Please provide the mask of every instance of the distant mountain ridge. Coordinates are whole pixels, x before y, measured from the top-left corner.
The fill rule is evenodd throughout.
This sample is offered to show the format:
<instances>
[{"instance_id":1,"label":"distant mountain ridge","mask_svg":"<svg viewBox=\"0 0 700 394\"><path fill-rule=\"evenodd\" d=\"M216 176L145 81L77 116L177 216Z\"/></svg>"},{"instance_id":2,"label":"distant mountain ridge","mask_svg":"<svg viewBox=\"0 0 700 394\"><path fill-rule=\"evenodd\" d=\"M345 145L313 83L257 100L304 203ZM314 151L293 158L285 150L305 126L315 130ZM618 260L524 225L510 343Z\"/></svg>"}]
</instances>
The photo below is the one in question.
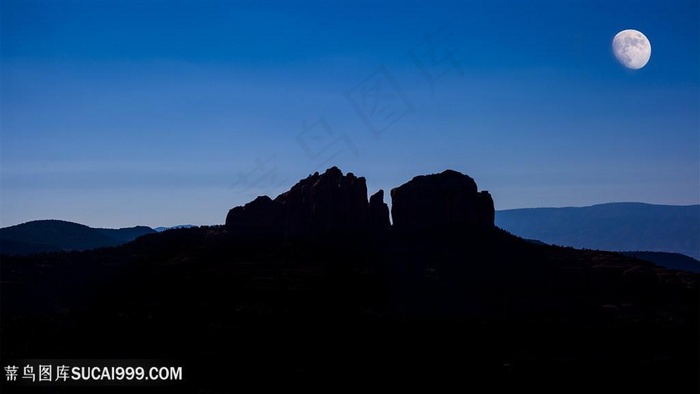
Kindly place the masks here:
<instances>
[{"instance_id":1,"label":"distant mountain ridge","mask_svg":"<svg viewBox=\"0 0 700 394\"><path fill-rule=\"evenodd\" d=\"M676 206L639 203L609 203L583 207L547 208L533 208L502 210L496 212L496 225L523 238L534 239L551 244L574 247L615 251L644 251L678 253L700 259L700 205Z\"/></svg>"},{"instance_id":2,"label":"distant mountain ridge","mask_svg":"<svg viewBox=\"0 0 700 394\"><path fill-rule=\"evenodd\" d=\"M183 224L181 225L177 225L168 227L164 226L160 226L152 229L157 232L162 232L168 230L186 228L190 228L197 227L197 226L190 224Z\"/></svg>"},{"instance_id":3,"label":"distant mountain ridge","mask_svg":"<svg viewBox=\"0 0 700 394\"><path fill-rule=\"evenodd\" d=\"M670 269L688 271L686 272L700 273L700 261L691 257L681 254L676 253L660 252L631 251L627 252L622 252L623 255L651 262L659 266Z\"/></svg>"},{"instance_id":4,"label":"distant mountain ridge","mask_svg":"<svg viewBox=\"0 0 700 394\"><path fill-rule=\"evenodd\" d=\"M157 231L145 226L138 226L127 228L113 229L93 228L81 224L59 220L38 220L0 229L0 254L11 255L24 255L47 252L78 250L79 251L120 245L131 241L143 235L154 233Z\"/></svg>"}]
</instances>

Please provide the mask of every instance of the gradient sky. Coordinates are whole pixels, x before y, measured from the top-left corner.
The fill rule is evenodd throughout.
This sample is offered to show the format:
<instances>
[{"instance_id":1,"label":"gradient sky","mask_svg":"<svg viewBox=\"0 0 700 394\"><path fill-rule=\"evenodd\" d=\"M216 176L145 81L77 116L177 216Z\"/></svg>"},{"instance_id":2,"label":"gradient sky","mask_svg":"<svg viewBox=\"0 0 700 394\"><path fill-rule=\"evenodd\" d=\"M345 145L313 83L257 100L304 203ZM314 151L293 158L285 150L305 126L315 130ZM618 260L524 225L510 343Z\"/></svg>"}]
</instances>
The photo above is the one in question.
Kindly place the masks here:
<instances>
[{"instance_id":1,"label":"gradient sky","mask_svg":"<svg viewBox=\"0 0 700 394\"><path fill-rule=\"evenodd\" d=\"M98 227L223 223L228 210L261 194L275 196L309 174L333 165L367 178L370 195L382 187L386 192L415 176L454 168L471 176L493 195L497 209L551 206L578 206L617 201L680 204L700 204L700 10L697 1L572 1L354 2L86 1L0 0L0 197L0 227L37 219L63 219ZM610 43L617 32L630 28L642 31L650 39L653 53L646 68L627 70L614 58Z\"/></svg>"}]
</instances>

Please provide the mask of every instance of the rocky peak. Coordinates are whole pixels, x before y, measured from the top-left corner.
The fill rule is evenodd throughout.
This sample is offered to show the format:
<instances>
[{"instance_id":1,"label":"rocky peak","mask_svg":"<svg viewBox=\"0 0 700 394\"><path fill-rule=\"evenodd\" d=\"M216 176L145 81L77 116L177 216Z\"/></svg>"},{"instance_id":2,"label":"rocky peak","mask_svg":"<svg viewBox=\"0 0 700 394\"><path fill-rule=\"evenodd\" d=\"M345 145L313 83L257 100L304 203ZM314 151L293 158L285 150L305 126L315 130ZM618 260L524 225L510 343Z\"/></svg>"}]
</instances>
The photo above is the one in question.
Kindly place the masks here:
<instances>
[{"instance_id":1,"label":"rocky peak","mask_svg":"<svg viewBox=\"0 0 700 394\"><path fill-rule=\"evenodd\" d=\"M348 233L358 232L367 229L369 209L367 198L366 180L351 173L345 175L336 167L331 167L322 174L317 172L300 181L289 190L272 200L267 197L260 197L245 206L233 208L227 217L226 226L233 230L249 227L258 232L260 226L256 222L264 222L263 229L290 235L301 235ZM269 208L270 213L262 212Z\"/></svg>"},{"instance_id":2,"label":"rocky peak","mask_svg":"<svg viewBox=\"0 0 700 394\"><path fill-rule=\"evenodd\" d=\"M390 225L389 209L386 203L384 203L384 190L380 190L370 197L369 206L369 218L372 229L380 231L388 229Z\"/></svg>"},{"instance_id":3,"label":"rocky peak","mask_svg":"<svg viewBox=\"0 0 700 394\"><path fill-rule=\"evenodd\" d=\"M447 225L464 225L470 228L482 228L494 226L494 206L490 195L486 191L479 193L475 182L471 177L452 170L447 170L441 173L414 177L411 181L391 190L392 204L392 215L394 226L401 229L427 229Z\"/></svg>"}]
</instances>

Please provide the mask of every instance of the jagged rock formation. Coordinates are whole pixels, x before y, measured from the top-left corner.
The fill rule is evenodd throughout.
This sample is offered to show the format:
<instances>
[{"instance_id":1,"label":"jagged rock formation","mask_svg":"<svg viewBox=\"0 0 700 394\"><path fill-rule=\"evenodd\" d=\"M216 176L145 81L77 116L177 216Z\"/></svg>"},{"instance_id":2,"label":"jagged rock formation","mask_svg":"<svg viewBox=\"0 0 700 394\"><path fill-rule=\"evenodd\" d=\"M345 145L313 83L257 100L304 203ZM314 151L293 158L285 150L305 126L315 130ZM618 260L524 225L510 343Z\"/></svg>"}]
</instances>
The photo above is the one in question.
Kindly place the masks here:
<instances>
[{"instance_id":1,"label":"jagged rock formation","mask_svg":"<svg viewBox=\"0 0 700 394\"><path fill-rule=\"evenodd\" d=\"M300 181L289 190L272 200L267 196L260 197L244 206L231 209L227 216L226 225L232 232L263 233L283 233L289 235L304 235L338 233L354 233L365 230L369 227L369 205L367 199L367 190L365 178L355 176L351 173L345 175L336 167L332 167L322 174L316 173Z\"/></svg>"},{"instance_id":2,"label":"jagged rock formation","mask_svg":"<svg viewBox=\"0 0 700 394\"><path fill-rule=\"evenodd\" d=\"M370 222L372 229L380 230L384 230L389 228L391 224L390 222L388 205L383 201L384 194L384 190L380 190L370 197L369 206L369 210Z\"/></svg>"},{"instance_id":3,"label":"jagged rock formation","mask_svg":"<svg viewBox=\"0 0 700 394\"><path fill-rule=\"evenodd\" d=\"M394 226L401 229L426 229L448 225L464 225L472 229L493 227L495 214L493 201L489 193L485 191L478 193L476 184L471 177L452 170L447 170L442 173L415 177L410 181L399 187L392 189L391 193L392 201L392 215Z\"/></svg>"},{"instance_id":4,"label":"jagged rock formation","mask_svg":"<svg viewBox=\"0 0 700 394\"><path fill-rule=\"evenodd\" d=\"M484 191L479 192L479 197L477 201L478 206L477 207L477 222L480 227L485 228L491 227L495 226L495 210L494 203L492 197L489 192L484 190Z\"/></svg>"},{"instance_id":5,"label":"jagged rock formation","mask_svg":"<svg viewBox=\"0 0 700 394\"><path fill-rule=\"evenodd\" d=\"M227 216L226 225L230 232L256 234L284 234L294 236L329 234L358 234L369 231L375 233L387 230L391 225L388 206L383 200L384 193L381 189L367 200L367 188L365 178L356 176L351 173L345 175L336 167L331 167L322 174L316 173L300 181L289 190L273 200L266 196L262 196L245 205L231 209ZM392 211L395 227L402 229L425 229L436 226L449 225L465 225L471 228L486 228L494 226L494 206L490 195L487 191L478 192L476 184L472 178L452 170L447 170L442 173L415 177L407 183L391 191L393 206Z\"/></svg>"},{"instance_id":6,"label":"jagged rock formation","mask_svg":"<svg viewBox=\"0 0 700 394\"><path fill-rule=\"evenodd\" d=\"M359 178L350 173L344 176L342 172L336 167L331 167L322 175L316 173L299 182L288 191L277 197L274 202L281 204L286 214L285 228L288 234L301 235L312 233L345 232L353 232L363 230L368 226L368 213L367 190L365 178Z\"/></svg>"}]
</instances>

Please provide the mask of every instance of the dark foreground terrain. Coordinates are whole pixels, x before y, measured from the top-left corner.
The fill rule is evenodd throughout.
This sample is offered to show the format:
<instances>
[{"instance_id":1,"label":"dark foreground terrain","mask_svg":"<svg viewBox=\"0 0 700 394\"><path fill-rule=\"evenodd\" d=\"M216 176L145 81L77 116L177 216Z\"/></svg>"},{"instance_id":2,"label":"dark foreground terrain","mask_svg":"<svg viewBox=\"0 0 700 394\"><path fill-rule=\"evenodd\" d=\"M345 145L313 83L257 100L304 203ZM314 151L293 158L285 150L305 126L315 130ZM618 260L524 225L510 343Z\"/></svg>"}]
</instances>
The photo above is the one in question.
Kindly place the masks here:
<instances>
[{"instance_id":1,"label":"dark foreground terrain","mask_svg":"<svg viewBox=\"0 0 700 394\"><path fill-rule=\"evenodd\" d=\"M412 387L431 391L512 392L528 388L559 392L640 392L697 393L699 378L698 274L664 269L620 254L532 244L493 226L492 202L469 185L465 193L457 176L434 175L437 185L424 180L392 191L394 224L389 227L374 195L374 206L365 199L351 216L342 213L354 204L355 181L362 186L365 179L326 173L309 177L283 196L232 210L225 226L182 229L144 236L124 246L89 251L2 258L1 359L166 359L183 366L185 381L165 388L165 392L247 392L254 388L319 387L331 392L345 387L394 389ZM339 209L327 201L345 201ZM434 213L412 212L417 206ZM312 207L308 221L303 207ZM55 392L70 392L70 388L54 388Z\"/></svg>"}]
</instances>

